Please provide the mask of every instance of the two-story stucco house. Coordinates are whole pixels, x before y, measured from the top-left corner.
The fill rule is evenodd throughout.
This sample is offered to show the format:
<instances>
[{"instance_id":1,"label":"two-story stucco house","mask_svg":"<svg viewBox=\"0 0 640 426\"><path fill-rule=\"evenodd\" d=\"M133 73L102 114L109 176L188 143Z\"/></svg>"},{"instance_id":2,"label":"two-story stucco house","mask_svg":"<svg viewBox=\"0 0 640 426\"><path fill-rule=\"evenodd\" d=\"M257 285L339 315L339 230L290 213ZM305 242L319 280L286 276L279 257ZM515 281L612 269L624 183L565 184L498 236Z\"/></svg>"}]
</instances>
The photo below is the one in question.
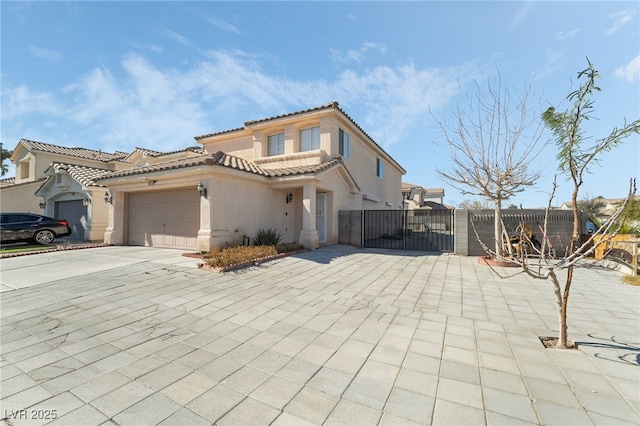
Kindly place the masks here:
<instances>
[{"instance_id":1,"label":"two-story stucco house","mask_svg":"<svg viewBox=\"0 0 640 426\"><path fill-rule=\"evenodd\" d=\"M128 169L114 171L97 178L95 182L108 188L105 198L109 205L108 225L104 238L106 243L171 247L205 250L230 244L240 244L247 238L253 238L260 229L274 229L281 233L285 242L298 242L307 247L316 247L322 243L336 243L338 239L338 211L360 209L402 209L401 178L406 171L350 117L340 107L336 101L319 107L260 120L248 121L241 128L194 137L202 145L203 155L160 163L138 164Z\"/></svg>"}]
</instances>

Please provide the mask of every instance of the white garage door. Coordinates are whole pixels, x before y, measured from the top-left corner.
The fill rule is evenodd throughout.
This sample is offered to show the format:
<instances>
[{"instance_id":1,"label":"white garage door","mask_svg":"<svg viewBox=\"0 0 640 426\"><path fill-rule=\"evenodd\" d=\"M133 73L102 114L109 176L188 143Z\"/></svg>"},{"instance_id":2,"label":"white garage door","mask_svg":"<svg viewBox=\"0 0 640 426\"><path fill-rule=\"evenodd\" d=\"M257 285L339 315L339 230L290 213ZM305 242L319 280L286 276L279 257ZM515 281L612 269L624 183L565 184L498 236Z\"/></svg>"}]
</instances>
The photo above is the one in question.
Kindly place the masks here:
<instances>
[{"instance_id":1,"label":"white garage door","mask_svg":"<svg viewBox=\"0 0 640 426\"><path fill-rule=\"evenodd\" d=\"M192 188L178 190L147 192L130 194L128 200L129 209L128 214L128 244L133 245L192 249L196 249L196 240L200 224L200 195Z\"/></svg>"}]
</instances>

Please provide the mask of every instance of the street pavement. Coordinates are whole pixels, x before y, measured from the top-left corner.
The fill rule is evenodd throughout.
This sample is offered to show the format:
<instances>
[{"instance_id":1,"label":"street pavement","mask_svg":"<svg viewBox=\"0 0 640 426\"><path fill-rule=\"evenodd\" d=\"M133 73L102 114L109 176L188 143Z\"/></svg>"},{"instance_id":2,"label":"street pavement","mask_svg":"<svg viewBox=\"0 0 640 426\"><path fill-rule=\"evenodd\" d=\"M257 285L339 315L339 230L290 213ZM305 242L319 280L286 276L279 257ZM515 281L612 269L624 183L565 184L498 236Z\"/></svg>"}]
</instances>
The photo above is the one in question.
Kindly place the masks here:
<instances>
[{"instance_id":1,"label":"street pavement","mask_svg":"<svg viewBox=\"0 0 640 426\"><path fill-rule=\"evenodd\" d=\"M225 274L202 270L179 250L135 247L102 247L0 259L1 356L0 363L0 414L5 425L306 425L413 425L527 425L636 425L640 423L640 288L623 284L621 273L598 267L576 269L569 305L569 334L579 347L571 351L544 347L538 337L557 335L558 325L552 283L536 280L513 269L497 269L509 278L501 278L475 258L433 253L362 249L335 244Z\"/></svg>"}]
</instances>

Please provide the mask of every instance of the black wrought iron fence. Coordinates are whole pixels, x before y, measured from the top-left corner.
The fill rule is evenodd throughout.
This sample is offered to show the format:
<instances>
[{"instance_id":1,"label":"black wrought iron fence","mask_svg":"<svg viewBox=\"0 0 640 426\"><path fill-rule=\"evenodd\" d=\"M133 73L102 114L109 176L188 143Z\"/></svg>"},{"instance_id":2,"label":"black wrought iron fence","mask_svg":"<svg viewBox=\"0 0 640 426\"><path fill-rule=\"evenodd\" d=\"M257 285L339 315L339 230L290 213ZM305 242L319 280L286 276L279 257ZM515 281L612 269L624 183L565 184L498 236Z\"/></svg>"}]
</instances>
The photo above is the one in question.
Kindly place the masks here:
<instances>
[{"instance_id":1,"label":"black wrought iron fence","mask_svg":"<svg viewBox=\"0 0 640 426\"><path fill-rule=\"evenodd\" d=\"M404 250L437 251L453 251L453 210L363 210L362 215L362 247L369 248L380 248Z\"/></svg>"}]
</instances>

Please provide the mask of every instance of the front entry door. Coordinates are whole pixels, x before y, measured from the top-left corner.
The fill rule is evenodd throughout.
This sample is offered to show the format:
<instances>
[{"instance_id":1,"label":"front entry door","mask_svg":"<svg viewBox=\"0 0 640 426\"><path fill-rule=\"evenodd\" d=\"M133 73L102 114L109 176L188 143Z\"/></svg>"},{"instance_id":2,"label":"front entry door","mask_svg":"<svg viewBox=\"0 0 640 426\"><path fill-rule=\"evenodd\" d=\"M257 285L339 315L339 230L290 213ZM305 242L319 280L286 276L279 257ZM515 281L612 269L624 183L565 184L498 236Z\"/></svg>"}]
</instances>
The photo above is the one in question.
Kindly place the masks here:
<instances>
[{"instance_id":1,"label":"front entry door","mask_svg":"<svg viewBox=\"0 0 640 426\"><path fill-rule=\"evenodd\" d=\"M326 242L326 218L325 214L326 204L326 194L316 194L316 228L318 235L318 242L322 243Z\"/></svg>"}]
</instances>

